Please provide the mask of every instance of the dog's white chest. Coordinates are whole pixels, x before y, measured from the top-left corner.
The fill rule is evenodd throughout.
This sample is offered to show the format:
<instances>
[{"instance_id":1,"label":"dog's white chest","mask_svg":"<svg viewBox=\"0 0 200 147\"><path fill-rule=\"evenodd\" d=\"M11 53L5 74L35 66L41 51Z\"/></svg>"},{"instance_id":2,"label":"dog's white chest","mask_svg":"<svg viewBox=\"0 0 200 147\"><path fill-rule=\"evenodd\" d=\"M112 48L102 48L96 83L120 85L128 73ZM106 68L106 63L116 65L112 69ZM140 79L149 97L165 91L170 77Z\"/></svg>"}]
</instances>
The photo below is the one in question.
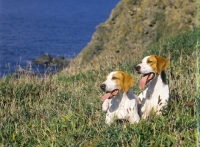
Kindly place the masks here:
<instances>
[{"instance_id":1,"label":"dog's white chest","mask_svg":"<svg viewBox=\"0 0 200 147\"><path fill-rule=\"evenodd\" d=\"M122 99L115 98L110 101L109 107L107 111L106 118L106 123L108 124L112 122L113 122L114 119L123 119L127 120L131 123L138 122L140 118L138 114L137 105L135 97L132 97L131 99L125 96L123 96Z\"/></svg>"},{"instance_id":2,"label":"dog's white chest","mask_svg":"<svg viewBox=\"0 0 200 147\"><path fill-rule=\"evenodd\" d=\"M141 102L141 109L142 117L145 118L149 115L152 109L157 113L159 114L161 112L159 112L163 107L163 106L167 105L167 104L169 97L169 88L167 84L163 84L161 81L157 81L157 83L156 84L150 83L150 84L146 90L144 91L138 96Z\"/></svg>"}]
</instances>

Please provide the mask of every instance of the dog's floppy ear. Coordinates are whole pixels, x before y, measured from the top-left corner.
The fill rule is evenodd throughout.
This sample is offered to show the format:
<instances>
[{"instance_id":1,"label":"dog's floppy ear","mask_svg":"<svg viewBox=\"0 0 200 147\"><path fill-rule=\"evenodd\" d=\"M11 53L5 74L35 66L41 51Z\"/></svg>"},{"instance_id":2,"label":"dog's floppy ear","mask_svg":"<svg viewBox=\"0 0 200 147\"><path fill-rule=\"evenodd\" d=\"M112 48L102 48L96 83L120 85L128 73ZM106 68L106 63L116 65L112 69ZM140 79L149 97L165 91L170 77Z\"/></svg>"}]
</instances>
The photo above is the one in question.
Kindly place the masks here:
<instances>
[{"instance_id":1,"label":"dog's floppy ear","mask_svg":"<svg viewBox=\"0 0 200 147\"><path fill-rule=\"evenodd\" d=\"M122 89L125 93L126 92L133 86L134 82L133 78L128 74L123 72L121 72L121 73L123 77L123 85Z\"/></svg>"},{"instance_id":2,"label":"dog's floppy ear","mask_svg":"<svg viewBox=\"0 0 200 147\"><path fill-rule=\"evenodd\" d=\"M169 62L164 58L160 56L155 56L155 57L157 60L157 70L158 74L162 74L160 73L167 68L169 64Z\"/></svg>"}]
</instances>

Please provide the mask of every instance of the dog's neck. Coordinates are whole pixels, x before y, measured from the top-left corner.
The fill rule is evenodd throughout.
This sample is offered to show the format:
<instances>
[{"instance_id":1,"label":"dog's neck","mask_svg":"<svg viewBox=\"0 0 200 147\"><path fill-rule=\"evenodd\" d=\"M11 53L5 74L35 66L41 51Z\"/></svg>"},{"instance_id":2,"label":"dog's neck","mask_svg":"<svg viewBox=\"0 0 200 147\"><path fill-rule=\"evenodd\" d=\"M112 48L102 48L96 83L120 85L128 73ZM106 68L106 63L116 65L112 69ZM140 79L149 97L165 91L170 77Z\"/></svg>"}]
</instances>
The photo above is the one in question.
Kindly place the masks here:
<instances>
[{"instance_id":1,"label":"dog's neck","mask_svg":"<svg viewBox=\"0 0 200 147\"><path fill-rule=\"evenodd\" d=\"M167 84L166 74L165 71L162 71L160 75L163 83L166 84Z\"/></svg>"},{"instance_id":2,"label":"dog's neck","mask_svg":"<svg viewBox=\"0 0 200 147\"><path fill-rule=\"evenodd\" d=\"M129 100L134 98L134 95L131 89L127 92L125 92L120 90L120 92L114 97L112 99L110 104L111 104L109 108L109 111L112 112L118 109L119 107L124 105L124 104L127 100L128 98Z\"/></svg>"},{"instance_id":3,"label":"dog's neck","mask_svg":"<svg viewBox=\"0 0 200 147\"><path fill-rule=\"evenodd\" d=\"M158 86L162 85L163 85L163 86L167 84L166 76L165 71L162 71L161 74L156 74L154 79L149 83L149 87L155 87L156 85L160 85Z\"/></svg>"},{"instance_id":4,"label":"dog's neck","mask_svg":"<svg viewBox=\"0 0 200 147\"><path fill-rule=\"evenodd\" d=\"M132 92L130 88L129 91L125 92L121 90L119 92L113 99L114 99L119 102L123 101L122 100L122 98L124 98L129 97L127 96L131 94L128 94Z\"/></svg>"}]
</instances>

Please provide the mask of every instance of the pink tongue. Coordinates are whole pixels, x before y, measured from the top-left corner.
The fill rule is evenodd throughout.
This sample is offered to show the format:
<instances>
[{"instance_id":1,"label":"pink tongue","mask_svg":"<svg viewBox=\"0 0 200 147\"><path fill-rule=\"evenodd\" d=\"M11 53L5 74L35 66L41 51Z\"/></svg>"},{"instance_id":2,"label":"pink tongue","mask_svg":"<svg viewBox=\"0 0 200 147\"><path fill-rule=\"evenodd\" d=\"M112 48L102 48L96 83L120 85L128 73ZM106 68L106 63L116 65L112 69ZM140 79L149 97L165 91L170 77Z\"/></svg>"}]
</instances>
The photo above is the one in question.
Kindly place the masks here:
<instances>
[{"instance_id":1,"label":"pink tongue","mask_svg":"<svg viewBox=\"0 0 200 147\"><path fill-rule=\"evenodd\" d=\"M140 81L140 85L139 86L140 90L144 89L145 85L146 85L148 77L148 75L147 75L143 77L142 78Z\"/></svg>"},{"instance_id":2,"label":"pink tongue","mask_svg":"<svg viewBox=\"0 0 200 147\"><path fill-rule=\"evenodd\" d=\"M102 101L104 101L110 97L111 93L105 93L102 97Z\"/></svg>"}]
</instances>

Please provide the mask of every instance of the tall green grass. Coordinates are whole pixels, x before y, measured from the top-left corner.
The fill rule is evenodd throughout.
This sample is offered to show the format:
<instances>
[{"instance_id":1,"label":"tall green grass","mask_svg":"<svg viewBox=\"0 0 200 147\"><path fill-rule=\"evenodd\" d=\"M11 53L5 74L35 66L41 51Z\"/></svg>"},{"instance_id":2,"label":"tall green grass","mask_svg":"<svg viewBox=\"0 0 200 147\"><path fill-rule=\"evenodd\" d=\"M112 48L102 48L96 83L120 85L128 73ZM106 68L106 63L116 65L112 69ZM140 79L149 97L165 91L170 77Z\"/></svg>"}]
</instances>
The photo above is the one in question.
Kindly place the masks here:
<instances>
[{"instance_id":1,"label":"tall green grass","mask_svg":"<svg viewBox=\"0 0 200 147\"><path fill-rule=\"evenodd\" d=\"M176 36L152 45L148 49L144 54L138 57L132 57L132 59L125 62L111 63L107 67L90 70L74 75L57 74L44 79L30 78L28 77L16 79L12 76L8 76L0 80L0 144L3 146L91 146L142 146L196 146L197 141L196 104L196 42L196 32L187 32L181 35ZM171 100L169 104L168 110L163 111L163 115L157 116L153 114L146 120L142 120L137 124L130 124L124 121L117 121L109 126L105 124L105 114L101 109L101 97L103 93L98 86L105 80L105 76L110 72L114 70L121 70L130 73L135 80L135 84L132 89L135 94L139 94L141 92L138 87L140 76L135 73L134 66L141 61L144 56L149 54L159 54L166 57L170 60L170 65L166 72L169 83Z\"/></svg>"},{"instance_id":2,"label":"tall green grass","mask_svg":"<svg viewBox=\"0 0 200 147\"><path fill-rule=\"evenodd\" d=\"M200 145L200 81L199 83L200 79L200 29L198 30L197 31L197 80L196 78L197 84L197 123L198 127L197 125L198 133L199 133L198 136L198 145Z\"/></svg>"}]
</instances>

